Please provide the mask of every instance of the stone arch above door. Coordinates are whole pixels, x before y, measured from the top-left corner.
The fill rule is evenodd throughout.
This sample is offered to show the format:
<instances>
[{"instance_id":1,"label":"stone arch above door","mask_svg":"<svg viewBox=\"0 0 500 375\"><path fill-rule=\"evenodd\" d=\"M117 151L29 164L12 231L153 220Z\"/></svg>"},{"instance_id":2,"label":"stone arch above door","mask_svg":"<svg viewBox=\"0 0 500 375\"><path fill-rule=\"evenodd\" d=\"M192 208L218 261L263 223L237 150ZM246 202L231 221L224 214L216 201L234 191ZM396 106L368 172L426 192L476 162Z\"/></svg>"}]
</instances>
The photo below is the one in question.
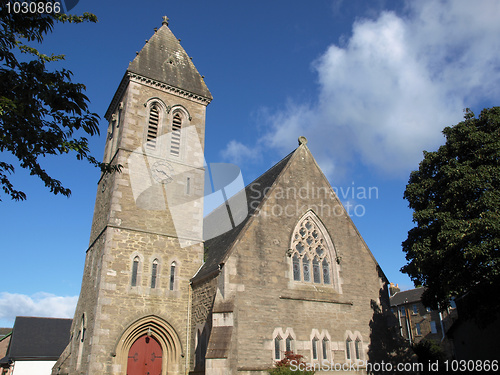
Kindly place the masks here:
<instances>
[{"instance_id":1,"label":"stone arch above door","mask_svg":"<svg viewBox=\"0 0 500 375\"><path fill-rule=\"evenodd\" d=\"M161 375L181 374L184 364L182 360L184 355L182 344L176 331L168 322L157 316L151 315L139 319L128 326L122 334L116 346L115 354L115 364L120 365L122 374L126 374L128 361L129 351L133 344L141 337L151 337L159 343L162 351L162 367Z\"/></svg>"}]
</instances>

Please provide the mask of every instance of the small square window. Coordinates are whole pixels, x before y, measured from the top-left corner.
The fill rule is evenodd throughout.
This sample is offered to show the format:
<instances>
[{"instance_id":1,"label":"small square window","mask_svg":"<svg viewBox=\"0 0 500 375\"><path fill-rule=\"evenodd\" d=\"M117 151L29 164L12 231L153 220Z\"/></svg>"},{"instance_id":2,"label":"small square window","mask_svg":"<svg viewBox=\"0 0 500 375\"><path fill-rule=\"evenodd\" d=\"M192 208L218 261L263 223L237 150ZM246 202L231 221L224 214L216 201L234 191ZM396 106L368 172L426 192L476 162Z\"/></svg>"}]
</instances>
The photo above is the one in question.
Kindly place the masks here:
<instances>
[{"instance_id":1,"label":"small square window","mask_svg":"<svg viewBox=\"0 0 500 375\"><path fill-rule=\"evenodd\" d=\"M413 314L418 314L418 306L415 304L413 304L412 308Z\"/></svg>"}]
</instances>

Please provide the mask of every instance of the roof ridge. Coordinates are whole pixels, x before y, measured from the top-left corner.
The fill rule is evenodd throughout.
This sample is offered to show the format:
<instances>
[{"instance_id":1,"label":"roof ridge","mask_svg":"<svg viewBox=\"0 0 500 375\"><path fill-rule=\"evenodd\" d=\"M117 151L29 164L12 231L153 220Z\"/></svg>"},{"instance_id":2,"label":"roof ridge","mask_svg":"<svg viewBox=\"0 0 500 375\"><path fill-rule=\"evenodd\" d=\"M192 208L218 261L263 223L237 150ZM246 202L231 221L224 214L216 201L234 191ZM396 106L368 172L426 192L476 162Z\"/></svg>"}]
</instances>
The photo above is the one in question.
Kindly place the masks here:
<instances>
[{"instance_id":1,"label":"roof ridge","mask_svg":"<svg viewBox=\"0 0 500 375\"><path fill-rule=\"evenodd\" d=\"M298 149L298 147L276 163L237 193L227 200L228 201L239 194L245 192L246 206L247 210L246 215L243 220L234 227L228 231L205 241L205 250L212 254L193 277L192 280L202 280L216 272L219 266L227 257L230 252L233 245L238 239L242 231L249 225L250 221L254 216L255 211L261 206L268 195L269 191L263 194L266 188L271 188L280 177L293 156ZM206 216L205 219L217 219L216 214L220 209L223 209L227 202L220 205ZM250 190L258 182L260 190L253 189L252 192L260 192L258 199L253 200L249 199ZM257 208L253 203L258 201ZM281 166L281 170L277 169Z\"/></svg>"}]
</instances>

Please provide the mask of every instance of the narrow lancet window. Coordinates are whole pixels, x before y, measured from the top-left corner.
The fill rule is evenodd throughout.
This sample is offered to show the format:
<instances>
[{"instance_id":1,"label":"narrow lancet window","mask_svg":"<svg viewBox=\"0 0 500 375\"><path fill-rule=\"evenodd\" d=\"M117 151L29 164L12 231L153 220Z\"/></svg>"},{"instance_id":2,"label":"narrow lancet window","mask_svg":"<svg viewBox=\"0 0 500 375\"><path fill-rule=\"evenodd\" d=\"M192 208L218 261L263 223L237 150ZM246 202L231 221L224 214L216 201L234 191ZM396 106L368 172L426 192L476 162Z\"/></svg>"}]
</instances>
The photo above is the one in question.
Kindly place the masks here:
<instances>
[{"instance_id":1,"label":"narrow lancet window","mask_svg":"<svg viewBox=\"0 0 500 375\"><path fill-rule=\"evenodd\" d=\"M325 258L322 263L323 275L323 280L324 284L330 284L330 268L327 259Z\"/></svg>"},{"instance_id":2,"label":"narrow lancet window","mask_svg":"<svg viewBox=\"0 0 500 375\"><path fill-rule=\"evenodd\" d=\"M355 341L355 351L356 359L360 359L360 341L361 340L357 339Z\"/></svg>"},{"instance_id":3,"label":"narrow lancet window","mask_svg":"<svg viewBox=\"0 0 500 375\"><path fill-rule=\"evenodd\" d=\"M351 358L351 341L352 343L351 339L347 339L346 342L346 357L349 361Z\"/></svg>"},{"instance_id":4,"label":"narrow lancet window","mask_svg":"<svg viewBox=\"0 0 500 375\"><path fill-rule=\"evenodd\" d=\"M322 341L322 350L323 360L327 360L328 358L328 340L325 336Z\"/></svg>"},{"instance_id":5,"label":"narrow lancet window","mask_svg":"<svg viewBox=\"0 0 500 375\"><path fill-rule=\"evenodd\" d=\"M153 262L152 266L151 283L151 287L152 289L156 288L157 282L158 263L158 261L156 258Z\"/></svg>"},{"instance_id":6,"label":"narrow lancet window","mask_svg":"<svg viewBox=\"0 0 500 375\"><path fill-rule=\"evenodd\" d=\"M157 103L151 105L150 109L149 118L147 137L146 144L147 148L153 150L156 148L156 144L158 135L159 123L159 109Z\"/></svg>"},{"instance_id":7,"label":"narrow lancet window","mask_svg":"<svg viewBox=\"0 0 500 375\"><path fill-rule=\"evenodd\" d=\"M132 268L131 286L136 286L137 284L137 279L139 263L139 258L140 257L136 256L133 261Z\"/></svg>"},{"instance_id":8,"label":"narrow lancet window","mask_svg":"<svg viewBox=\"0 0 500 375\"><path fill-rule=\"evenodd\" d=\"M299 281L301 280L300 271L300 262L299 258L297 254L296 253L293 257L293 276L295 281Z\"/></svg>"},{"instance_id":9,"label":"narrow lancet window","mask_svg":"<svg viewBox=\"0 0 500 375\"><path fill-rule=\"evenodd\" d=\"M281 344L281 340L282 340L280 336L276 336L274 340L274 346L275 358L276 360L280 360L281 358L281 349L280 351Z\"/></svg>"},{"instance_id":10,"label":"narrow lancet window","mask_svg":"<svg viewBox=\"0 0 500 375\"><path fill-rule=\"evenodd\" d=\"M313 277L314 283L321 283L321 279L320 268L319 262L317 257L316 256L313 260Z\"/></svg>"},{"instance_id":11,"label":"narrow lancet window","mask_svg":"<svg viewBox=\"0 0 500 375\"><path fill-rule=\"evenodd\" d=\"M286 343L286 350L287 352L291 352L292 350L292 344L293 338L290 336L289 335L286 339L285 345Z\"/></svg>"},{"instance_id":12,"label":"narrow lancet window","mask_svg":"<svg viewBox=\"0 0 500 375\"><path fill-rule=\"evenodd\" d=\"M170 285L169 289L172 290L174 290L175 278L175 270L176 266L175 262L172 262L170 269Z\"/></svg>"},{"instance_id":13,"label":"narrow lancet window","mask_svg":"<svg viewBox=\"0 0 500 375\"><path fill-rule=\"evenodd\" d=\"M312 341L312 356L314 360L317 360L318 358L318 339L316 338L315 337Z\"/></svg>"},{"instance_id":14,"label":"narrow lancet window","mask_svg":"<svg viewBox=\"0 0 500 375\"><path fill-rule=\"evenodd\" d=\"M308 255L305 255L302 261L303 263L303 271L304 281L310 282L310 262L307 256Z\"/></svg>"},{"instance_id":15,"label":"narrow lancet window","mask_svg":"<svg viewBox=\"0 0 500 375\"><path fill-rule=\"evenodd\" d=\"M175 156L179 156L180 152L181 142L181 131L182 121L181 117L179 113L176 113L173 118L172 126L171 143L171 154Z\"/></svg>"}]
</instances>

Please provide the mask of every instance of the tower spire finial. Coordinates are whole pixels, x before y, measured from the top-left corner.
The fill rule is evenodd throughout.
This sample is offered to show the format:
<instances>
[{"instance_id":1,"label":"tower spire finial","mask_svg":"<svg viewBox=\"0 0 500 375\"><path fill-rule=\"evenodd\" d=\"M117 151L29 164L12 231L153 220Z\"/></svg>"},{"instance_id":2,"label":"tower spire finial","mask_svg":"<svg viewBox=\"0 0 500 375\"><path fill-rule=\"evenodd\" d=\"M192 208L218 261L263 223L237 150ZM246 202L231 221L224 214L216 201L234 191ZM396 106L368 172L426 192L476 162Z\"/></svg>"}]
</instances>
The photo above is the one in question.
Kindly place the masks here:
<instances>
[{"instance_id":1,"label":"tower spire finial","mask_svg":"<svg viewBox=\"0 0 500 375\"><path fill-rule=\"evenodd\" d=\"M169 19L167 16L163 16L162 26L163 25L164 25L168 26L169 22L168 23Z\"/></svg>"}]
</instances>

